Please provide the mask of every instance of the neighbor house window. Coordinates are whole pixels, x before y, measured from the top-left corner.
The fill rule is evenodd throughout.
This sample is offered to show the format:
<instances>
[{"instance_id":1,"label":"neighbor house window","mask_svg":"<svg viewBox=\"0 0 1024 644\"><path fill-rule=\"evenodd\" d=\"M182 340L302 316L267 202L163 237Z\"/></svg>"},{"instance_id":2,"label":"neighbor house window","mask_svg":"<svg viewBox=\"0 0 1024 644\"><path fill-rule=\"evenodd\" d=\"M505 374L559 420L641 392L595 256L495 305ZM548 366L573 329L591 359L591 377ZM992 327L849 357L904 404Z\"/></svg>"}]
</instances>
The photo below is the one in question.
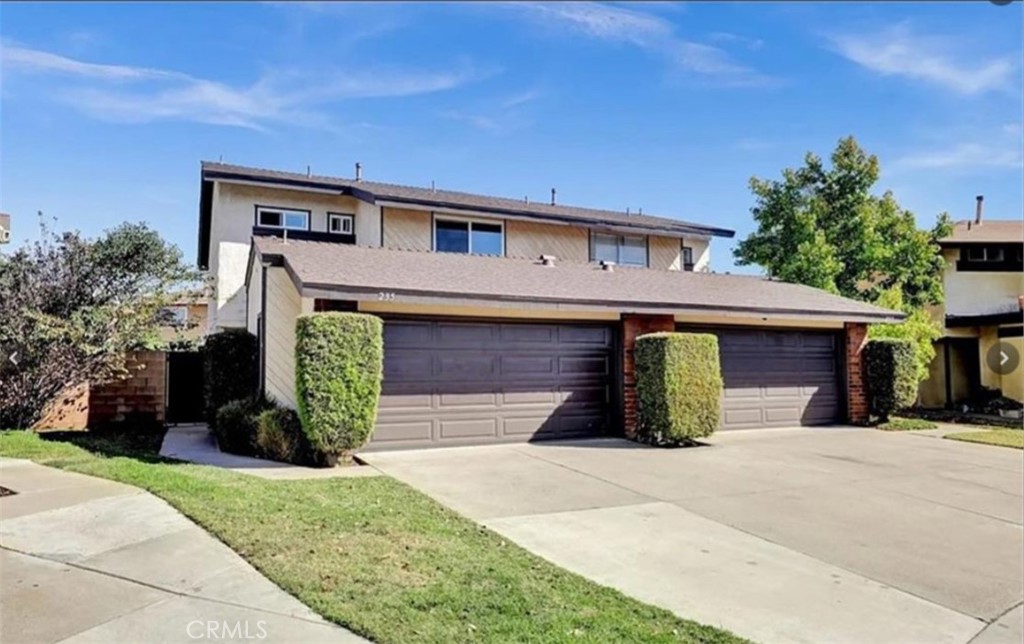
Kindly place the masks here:
<instances>
[{"instance_id":1,"label":"neighbor house window","mask_svg":"<svg viewBox=\"0 0 1024 644\"><path fill-rule=\"evenodd\" d=\"M694 271L693 251L692 247L683 246L681 252L682 263L684 271Z\"/></svg>"},{"instance_id":2,"label":"neighbor house window","mask_svg":"<svg viewBox=\"0 0 1024 644\"><path fill-rule=\"evenodd\" d=\"M434 226L434 249L439 252L465 253L481 255L491 255L500 256L504 254L503 224L497 223L443 219L435 219Z\"/></svg>"},{"instance_id":3,"label":"neighbor house window","mask_svg":"<svg viewBox=\"0 0 1024 644\"><path fill-rule=\"evenodd\" d=\"M310 212L303 210L297 210L258 206L257 209L257 225L261 227L286 229L291 230L309 230L309 224Z\"/></svg>"},{"instance_id":4,"label":"neighbor house window","mask_svg":"<svg viewBox=\"0 0 1024 644\"><path fill-rule=\"evenodd\" d=\"M354 216L350 214L328 213L328 232L332 234L349 235L354 234Z\"/></svg>"},{"instance_id":5,"label":"neighbor house window","mask_svg":"<svg viewBox=\"0 0 1024 644\"><path fill-rule=\"evenodd\" d=\"M614 235L594 232L591 236L591 259L598 262L605 261L623 265L642 266L646 267L648 263L647 248L647 238L642 236Z\"/></svg>"},{"instance_id":6,"label":"neighbor house window","mask_svg":"<svg viewBox=\"0 0 1024 644\"><path fill-rule=\"evenodd\" d=\"M162 326L181 327L185 326L188 320L188 306L184 305L173 305L165 307L161 310L159 315Z\"/></svg>"},{"instance_id":7,"label":"neighbor house window","mask_svg":"<svg viewBox=\"0 0 1024 644\"><path fill-rule=\"evenodd\" d=\"M1002 262L1004 259L1004 253L1002 248L998 247L976 246L969 246L967 249L967 259L972 262Z\"/></svg>"}]
</instances>

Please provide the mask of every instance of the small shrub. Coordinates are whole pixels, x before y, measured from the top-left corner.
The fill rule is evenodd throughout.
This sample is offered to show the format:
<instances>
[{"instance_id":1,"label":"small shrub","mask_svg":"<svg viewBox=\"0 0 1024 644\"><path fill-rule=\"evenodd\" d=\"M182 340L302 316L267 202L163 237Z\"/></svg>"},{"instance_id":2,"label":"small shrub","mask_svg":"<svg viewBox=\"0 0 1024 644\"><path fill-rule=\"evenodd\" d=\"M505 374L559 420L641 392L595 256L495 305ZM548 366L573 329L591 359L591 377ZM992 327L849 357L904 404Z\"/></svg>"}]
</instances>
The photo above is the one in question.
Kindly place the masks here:
<instances>
[{"instance_id":1,"label":"small shrub","mask_svg":"<svg viewBox=\"0 0 1024 644\"><path fill-rule=\"evenodd\" d=\"M892 418L887 422L877 425L877 428L888 431L906 431L929 430L939 428L936 423L924 419L916 418Z\"/></svg>"},{"instance_id":2,"label":"small shrub","mask_svg":"<svg viewBox=\"0 0 1024 644\"><path fill-rule=\"evenodd\" d=\"M231 401L221 406L216 415L216 422L211 428L221 451L240 455L255 456L257 452L256 445L257 427L256 418L264 410L269 408L273 404L259 396Z\"/></svg>"},{"instance_id":3,"label":"small shrub","mask_svg":"<svg viewBox=\"0 0 1024 644\"><path fill-rule=\"evenodd\" d=\"M256 418L256 435L255 442L260 455L266 458L277 461L300 464L308 460L304 444L301 424L295 411L291 409L279 407L263 410Z\"/></svg>"},{"instance_id":4,"label":"small shrub","mask_svg":"<svg viewBox=\"0 0 1024 644\"><path fill-rule=\"evenodd\" d=\"M216 425L218 411L229 402L253 397L257 394L259 377L259 351L257 338L244 329L227 329L207 337L204 347L204 397L207 422L212 429Z\"/></svg>"},{"instance_id":5,"label":"small shrub","mask_svg":"<svg viewBox=\"0 0 1024 644\"><path fill-rule=\"evenodd\" d=\"M914 346L909 340L890 339L871 339L863 349L863 357L866 373L869 404L871 412L885 422L893 412L908 407L914 403L917 393L916 359Z\"/></svg>"},{"instance_id":6,"label":"small shrub","mask_svg":"<svg viewBox=\"0 0 1024 644\"><path fill-rule=\"evenodd\" d=\"M720 369L717 337L710 334L678 333L654 333L637 338L634 351L638 420L638 439L657 444L685 444L710 435L717 429L720 418L720 400L723 384Z\"/></svg>"},{"instance_id":7,"label":"small shrub","mask_svg":"<svg viewBox=\"0 0 1024 644\"><path fill-rule=\"evenodd\" d=\"M370 315L354 313L320 313L300 317L297 322L296 337L296 381L299 415L304 434L313 448L327 456L329 461L340 458L348 461L352 452L367 442L374 428L381 385L383 362L383 326L380 319Z\"/></svg>"}]
</instances>

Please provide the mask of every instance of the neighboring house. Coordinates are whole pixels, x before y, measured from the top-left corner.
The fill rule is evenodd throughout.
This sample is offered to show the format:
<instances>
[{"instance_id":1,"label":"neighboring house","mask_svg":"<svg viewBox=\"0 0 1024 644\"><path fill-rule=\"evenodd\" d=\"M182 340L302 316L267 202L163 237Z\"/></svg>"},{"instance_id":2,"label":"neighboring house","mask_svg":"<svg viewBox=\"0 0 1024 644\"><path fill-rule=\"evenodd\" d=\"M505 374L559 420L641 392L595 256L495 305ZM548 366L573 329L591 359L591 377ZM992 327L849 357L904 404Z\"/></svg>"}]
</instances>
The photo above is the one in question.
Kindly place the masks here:
<instances>
[{"instance_id":1,"label":"neighboring house","mask_svg":"<svg viewBox=\"0 0 1024 644\"><path fill-rule=\"evenodd\" d=\"M384 384L372 447L415 447L631 433L636 428L632 352L634 339L642 333L692 328L719 336L724 382L722 429L752 428L867 420L860 355L868 323L898 321L902 314L809 288L758 277L708 273L710 238L734 236L731 230L665 218L493 197L364 181L344 179L208 163L202 165L198 265L215 276L215 295L210 299L209 328L246 327L260 338L262 386L279 402L295 406L295 325L298 315L320 311L363 311L385 319Z\"/></svg>"},{"instance_id":2,"label":"neighboring house","mask_svg":"<svg viewBox=\"0 0 1024 644\"><path fill-rule=\"evenodd\" d=\"M5 244L10 243L12 237L11 228L11 216L8 214L0 213L0 244Z\"/></svg>"},{"instance_id":3,"label":"neighboring house","mask_svg":"<svg viewBox=\"0 0 1024 644\"><path fill-rule=\"evenodd\" d=\"M208 302L200 301L182 300L168 305L162 310L163 322L159 331L161 339L166 342L198 341L207 333L208 329L207 313L208 309Z\"/></svg>"},{"instance_id":4,"label":"neighboring house","mask_svg":"<svg viewBox=\"0 0 1024 644\"><path fill-rule=\"evenodd\" d=\"M983 198L978 196L975 220L957 222L951 235L939 242L946 265L943 277L945 304L933 309L933 313L943 326L943 336L936 344L936 357L930 366L930 376L920 387L920 404L931 407L949 407L970 401L982 387L1002 390L1004 396L1024 401L1024 369L1019 365L1009 374L1001 374L990 366L987 357L989 350L1000 341L1015 347L1019 355L1024 355L1024 318L1021 309L1021 298L1024 294L1024 221L984 221L983 216Z\"/></svg>"}]
</instances>

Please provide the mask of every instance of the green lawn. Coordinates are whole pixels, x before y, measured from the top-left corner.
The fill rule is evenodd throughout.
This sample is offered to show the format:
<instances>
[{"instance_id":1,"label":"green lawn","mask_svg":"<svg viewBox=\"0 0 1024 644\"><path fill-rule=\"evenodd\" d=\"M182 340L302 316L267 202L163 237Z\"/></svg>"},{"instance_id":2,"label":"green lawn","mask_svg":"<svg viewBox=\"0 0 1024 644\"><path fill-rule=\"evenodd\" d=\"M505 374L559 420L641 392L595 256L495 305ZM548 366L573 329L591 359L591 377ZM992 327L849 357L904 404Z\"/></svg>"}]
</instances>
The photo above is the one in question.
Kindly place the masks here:
<instances>
[{"instance_id":1,"label":"green lawn","mask_svg":"<svg viewBox=\"0 0 1024 644\"><path fill-rule=\"evenodd\" d=\"M939 426L933 422L927 420L915 418L905 418L893 417L888 422L877 425L877 429L888 431L908 431L936 429Z\"/></svg>"},{"instance_id":2,"label":"green lawn","mask_svg":"<svg viewBox=\"0 0 1024 644\"><path fill-rule=\"evenodd\" d=\"M688 621L556 567L389 477L287 481L271 481L223 470L165 460L110 438L100 440L79 436L68 441L46 440L27 432L0 432L0 454L135 485L158 495L241 554L269 578L323 616L373 640L385 642L582 642L744 642L726 631Z\"/></svg>"},{"instance_id":3,"label":"green lawn","mask_svg":"<svg viewBox=\"0 0 1024 644\"><path fill-rule=\"evenodd\" d=\"M1024 449L1024 431L1011 429L992 429L981 431L960 432L945 435L944 438L968 442L972 442L1020 449Z\"/></svg>"}]
</instances>

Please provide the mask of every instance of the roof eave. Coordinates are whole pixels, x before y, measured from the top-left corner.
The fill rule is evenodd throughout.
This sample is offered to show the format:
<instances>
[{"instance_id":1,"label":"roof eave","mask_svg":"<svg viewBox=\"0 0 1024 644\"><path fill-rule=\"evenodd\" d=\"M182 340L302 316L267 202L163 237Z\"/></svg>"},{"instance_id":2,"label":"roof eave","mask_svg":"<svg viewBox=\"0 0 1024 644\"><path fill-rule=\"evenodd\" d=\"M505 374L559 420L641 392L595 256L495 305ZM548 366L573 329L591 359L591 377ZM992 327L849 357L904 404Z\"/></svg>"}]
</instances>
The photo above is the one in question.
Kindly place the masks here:
<instances>
[{"instance_id":1,"label":"roof eave","mask_svg":"<svg viewBox=\"0 0 1024 644\"><path fill-rule=\"evenodd\" d=\"M481 305L499 308L536 308L567 311L613 311L621 313L718 314L734 317L753 317L797 319L837 322L866 323L899 323L907 316L899 312L883 313L864 312L856 313L839 311L756 307L707 305L690 303L618 301L610 300L572 300L522 296L502 296L418 290L407 290L382 287L359 287L302 281L296 274L302 297L364 301L378 301L382 290L386 290L393 301L411 304Z\"/></svg>"}]
</instances>

